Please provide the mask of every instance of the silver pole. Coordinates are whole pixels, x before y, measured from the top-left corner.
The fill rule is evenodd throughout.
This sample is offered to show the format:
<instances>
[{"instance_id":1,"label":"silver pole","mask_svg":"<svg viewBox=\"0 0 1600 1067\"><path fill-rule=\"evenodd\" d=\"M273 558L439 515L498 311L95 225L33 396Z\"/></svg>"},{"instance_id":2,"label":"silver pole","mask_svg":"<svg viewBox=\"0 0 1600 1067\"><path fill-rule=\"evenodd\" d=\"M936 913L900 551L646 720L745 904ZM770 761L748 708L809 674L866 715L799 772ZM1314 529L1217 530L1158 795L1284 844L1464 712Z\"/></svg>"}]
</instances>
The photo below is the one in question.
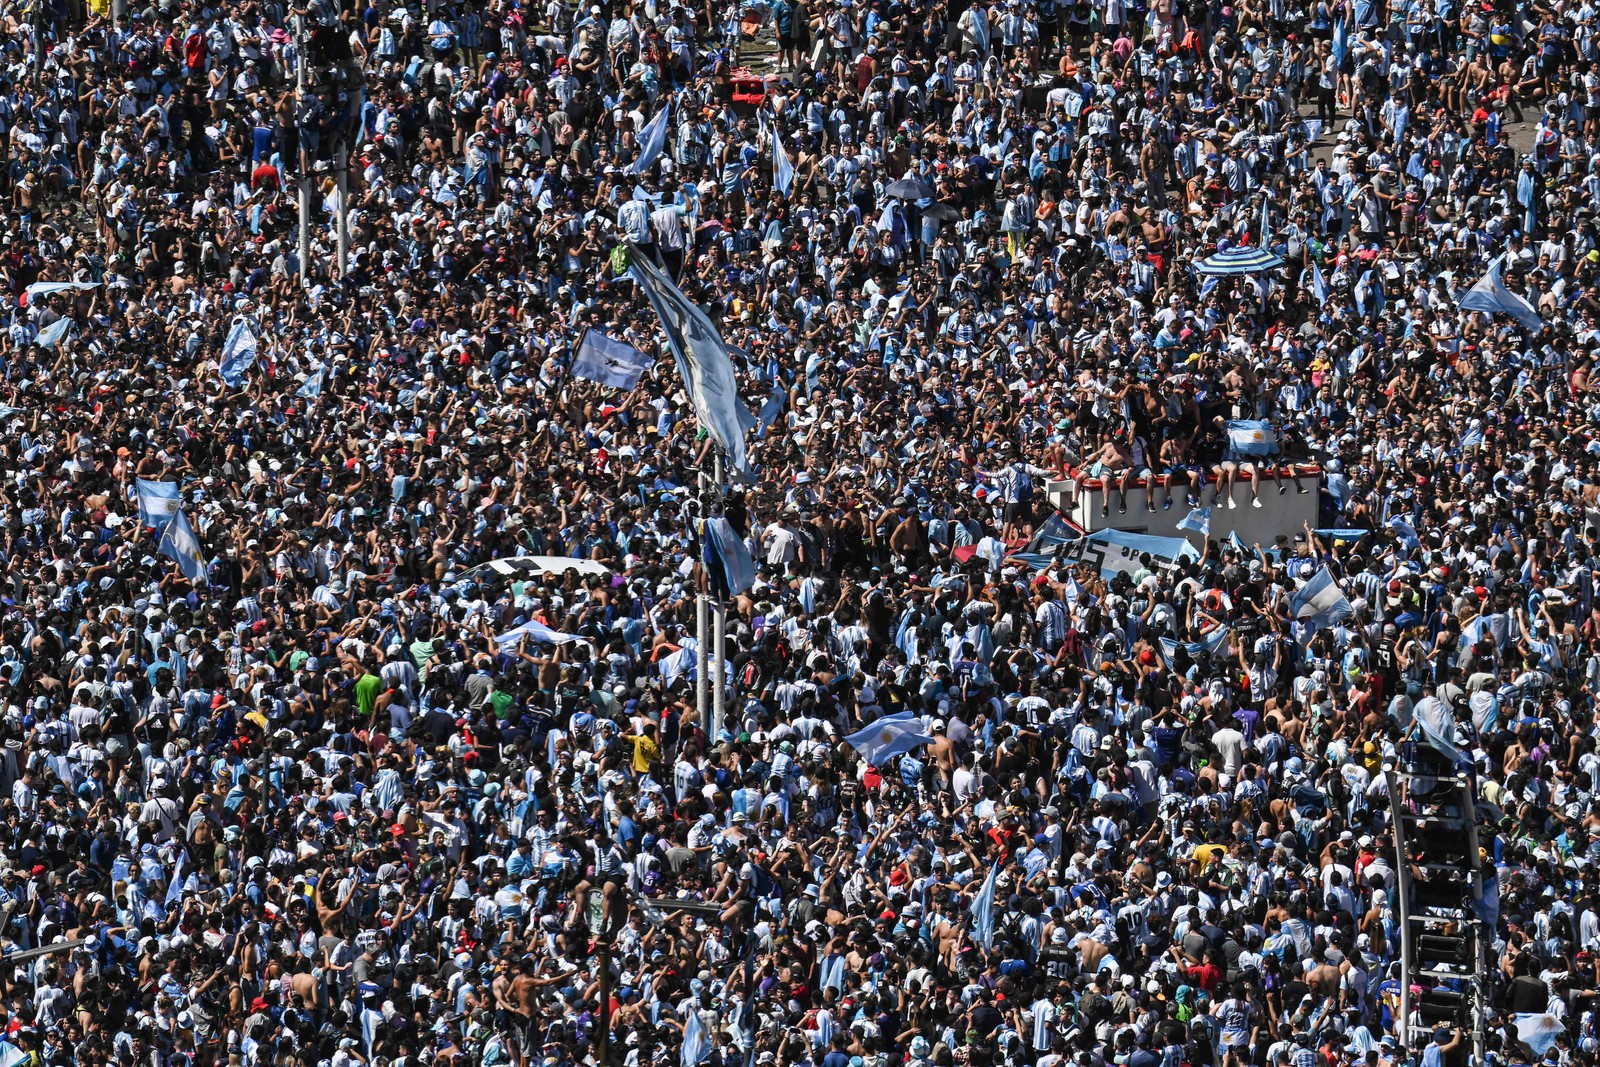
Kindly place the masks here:
<instances>
[{"instance_id":1,"label":"silver pole","mask_svg":"<svg viewBox=\"0 0 1600 1067\"><path fill-rule=\"evenodd\" d=\"M347 270L350 240L348 199L349 191L349 155L347 141L341 137L336 149L336 163L339 198L337 220L337 261L339 276L343 278Z\"/></svg>"},{"instance_id":2,"label":"silver pole","mask_svg":"<svg viewBox=\"0 0 1600 1067\"><path fill-rule=\"evenodd\" d=\"M708 598L703 586L696 592L696 667L696 710L700 723L714 739L715 731L711 729L709 694L709 674L708 665L710 644ZM706 513L706 499L707 477L702 471L699 476L699 493L700 513L703 519Z\"/></svg>"},{"instance_id":3,"label":"silver pole","mask_svg":"<svg viewBox=\"0 0 1600 1067\"><path fill-rule=\"evenodd\" d=\"M708 597L701 591L696 594L696 635L697 639L696 660L697 667L696 708L701 723L709 728L709 646L710 648Z\"/></svg>"},{"instance_id":4,"label":"silver pole","mask_svg":"<svg viewBox=\"0 0 1600 1067\"><path fill-rule=\"evenodd\" d=\"M725 715L725 640L726 606L723 601L717 600L713 607L714 632L713 645L713 659L711 669L712 676L714 737L723 730Z\"/></svg>"},{"instance_id":5,"label":"silver pole","mask_svg":"<svg viewBox=\"0 0 1600 1067\"><path fill-rule=\"evenodd\" d=\"M724 715L726 680L726 656L725 643L726 603L720 599L714 604L714 636L712 674L713 684L713 739L723 729ZM714 495L716 503L715 513L721 515L724 489L724 479L723 462L720 450L714 450Z\"/></svg>"},{"instance_id":6,"label":"silver pole","mask_svg":"<svg viewBox=\"0 0 1600 1067\"><path fill-rule=\"evenodd\" d=\"M309 160L299 159L300 176L298 192L298 253L301 287L309 288L310 223L311 183ZM306 39L304 21L297 16L295 33L296 49L296 61L297 107L303 102L306 86L306 70L307 66ZM297 154L303 155L302 151L297 147Z\"/></svg>"},{"instance_id":7,"label":"silver pole","mask_svg":"<svg viewBox=\"0 0 1600 1067\"><path fill-rule=\"evenodd\" d=\"M1411 977L1409 971L1412 958L1410 912L1410 897L1411 881L1405 820L1409 783L1402 792L1403 781L1393 764L1386 764L1382 769L1388 789L1392 815L1391 821L1396 855L1396 895L1401 944L1400 1013L1396 1030L1396 1038L1410 1052L1414 1051L1410 1021L1412 1004L1410 991Z\"/></svg>"}]
</instances>

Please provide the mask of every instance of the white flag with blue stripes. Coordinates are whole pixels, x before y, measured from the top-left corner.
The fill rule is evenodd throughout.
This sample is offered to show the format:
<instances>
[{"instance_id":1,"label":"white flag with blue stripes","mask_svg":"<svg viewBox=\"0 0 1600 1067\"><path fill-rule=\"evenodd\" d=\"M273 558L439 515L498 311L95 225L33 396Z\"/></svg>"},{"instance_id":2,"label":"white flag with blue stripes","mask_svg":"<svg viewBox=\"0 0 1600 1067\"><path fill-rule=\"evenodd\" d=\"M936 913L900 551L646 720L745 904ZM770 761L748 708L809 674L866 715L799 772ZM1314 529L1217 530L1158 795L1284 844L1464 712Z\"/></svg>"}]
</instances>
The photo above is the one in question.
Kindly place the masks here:
<instances>
[{"instance_id":1,"label":"white flag with blue stripes","mask_svg":"<svg viewBox=\"0 0 1600 1067\"><path fill-rule=\"evenodd\" d=\"M159 545L159 551L175 561L185 577L193 582L205 573L205 564L201 554L202 550L197 535L182 511L178 510L173 515L171 521L167 523Z\"/></svg>"},{"instance_id":2,"label":"white flag with blue stripes","mask_svg":"<svg viewBox=\"0 0 1600 1067\"><path fill-rule=\"evenodd\" d=\"M687 1015L683 1031L683 1040L681 1048L680 1067L695 1067L707 1057L712 1049L710 1035L697 1009L692 1002L687 1010Z\"/></svg>"},{"instance_id":3,"label":"white flag with blue stripes","mask_svg":"<svg viewBox=\"0 0 1600 1067\"><path fill-rule=\"evenodd\" d=\"M908 711L880 718L844 739L873 767L882 767L889 759L933 742L934 738L922 731L920 719Z\"/></svg>"},{"instance_id":4,"label":"white flag with blue stripes","mask_svg":"<svg viewBox=\"0 0 1600 1067\"><path fill-rule=\"evenodd\" d=\"M1233 449L1242 455L1257 456L1269 456L1277 450L1277 435L1275 429L1265 420L1234 420L1227 423L1227 430L1229 442Z\"/></svg>"},{"instance_id":5,"label":"white flag with blue stripes","mask_svg":"<svg viewBox=\"0 0 1600 1067\"><path fill-rule=\"evenodd\" d=\"M751 476L744 437L748 410L741 416L737 378L728 348L706 312L687 297L646 253L629 243L630 274L640 286L659 317L665 338L674 356L698 421L723 450L736 477L747 481Z\"/></svg>"},{"instance_id":6,"label":"white flag with blue stripes","mask_svg":"<svg viewBox=\"0 0 1600 1067\"><path fill-rule=\"evenodd\" d=\"M224 344L218 371L226 384L236 389L243 383L246 371L257 361L257 340L247 320L241 317L233 325Z\"/></svg>"},{"instance_id":7,"label":"white flag with blue stripes","mask_svg":"<svg viewBox=\"0 0 1600 1067\"><path fill-rule=\"evenodd\" d=\"M1312 283L1313 293L1318 304L1323 305L1328 302L1330 295L1330 290L1326 279L1318 265L1313 260L1312 267Z\"/></svg>"},{"instance_id":8,"label":"white flag with blue stripes","mask_svg":"<svg viewBox=\"0 0 1600 1067\"><path fill-rule=\"evenodd\" d=\"M772 135L774 159L774 189L785 197L789 195L794 182L795 168L781 142L781 136L775 128Z\"/></svg>"},{"instance_id":9,"label":"white flag with blue stripes","mask_svg":"<svg viewBox=\"0 0 1600 1067\"><path fill-rule=\"evenodd\" d=\"M49 350L54 350L66 336L72 324L72 319L67 316L62 316L38 332L35 341L40 347Z\"/></svg>"},{"instance_id":10,"label":"white flag with blue stripes","mask_svg":"<svg viewBox=\"0 0 1600 1067\"><path fill-rule=\"evenodd\" d=\"M748 547L727 518L717 516L705 520L703 541L704 559L713 590L720 599L743 593L753 587L756 575L753 560Z\"/></svg>"},{"instance_id":11,"label":"white flag with blue stripes","mask_svg":"<svg viewBox=\"0 0 1600 1067\"><path fill-rule=\"evenodd\" d=\"M1000 865L994 862L990 867L982 887L971 903L970 910L973 921L974 938L986 951L993 948L995 925L994 918L997 878Z\"/></svg>"},{"instance_id":12,"label":"white flag with blue stripes","mask_svg":"<svg viewBox=\"0 0 1600 1067\"><path fill-rule=\"evenodd\" d=\"M1209 537L1211 522L1212 508L1208 506L1194 508L1181 520L1176 525L1176 529L1190 530L1198 533L1203 537Z\"/></svg>"},{"instance_id":13,"label":"white flag with blue stripes","mask_svg":"<svg viewBox=\"0 0 1600 1067\"><path fill-rule=\"evenodd\" d=\"M1351 606L1329 569L1324 565L1291 597L1291 611L1295 619L1308 622L1318 628L1330 626L1352 613Z\"/></svg>"},{"instance_id":14,"label":"white flag with blue stripes","mask_svg":"<svg viewBox=\"0 0 1600 1067\"><path fill-rule=\"evenodd\" d=\"M136 482L136 492L141 524L158 529L164 528L179 508L179 484L174 481L160 481L138 478Z\"/></svg>"},{"instance_id":15,"label":"white flag with blue stripes","mask_svg":"<svg viewBox=\"0 0 1600 1067\"><path fill-rule=\"evenodd\" d=\"M582 335L574 361L572 371L575 376L623 391L632 390L652 362L651 358L633 346L608 336L597 330L589 329Z\"/></svg>"},{"instance_id":16,"label":"white flag with blue stripes","mask_svg":"<svg viewBox=\"0 0 1600 1067\"><path fill-rule=\"evenodd\" d=\"M639 136L640 153L630 168L630 173L637 175L647 170L661 154L665 144L671 109L671 100L651 119Z\"/></svg>"},{"instance_id":17,"label":"white flag with blue stripes","mask_svg":"<svg viewBox=\"0 0 1600 1067\"><path fill-rule=\"evenodd\" d=\"M1503 253L1491 263L1485 275L1458 300L1458 306L1463 309L1483 312L1487 314L1502 313L1510 316L1531 333L1539 333L1543 328L1544 324L1537 310L1524 298L1507 289L1503 280L1505 256Z\"/></svg>"}]
</instances>

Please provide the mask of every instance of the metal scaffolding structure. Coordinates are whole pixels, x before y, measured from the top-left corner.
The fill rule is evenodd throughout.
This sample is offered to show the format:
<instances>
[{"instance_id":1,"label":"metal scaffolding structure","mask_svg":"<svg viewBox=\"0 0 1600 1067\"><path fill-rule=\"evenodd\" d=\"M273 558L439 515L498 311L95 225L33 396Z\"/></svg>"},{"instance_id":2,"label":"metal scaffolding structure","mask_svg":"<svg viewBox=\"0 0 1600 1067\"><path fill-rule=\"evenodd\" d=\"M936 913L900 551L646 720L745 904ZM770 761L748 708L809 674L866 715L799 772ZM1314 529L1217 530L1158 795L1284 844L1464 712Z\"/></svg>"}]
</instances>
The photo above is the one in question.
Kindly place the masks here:
<instances>
[{"instance_id":1,"label":"metal scaffolding structure","mask_svg":"<svg viewBox=\"0 0 1600 1067\"><path fill-rule=\"evenodd\" d=\"M1458 1028L1464 1040L1447 1062L1465 1063L1469 1050L1474 1064L1483 1064L1489 973L1488 951L1494 932L1485 928L1476 904L1483 899L1485 871L1480 856L1476 821L1476 782L1468 764L1455 764L1448 755L1423 741L1403 742L1396 761L1383 766L1390 799L1392 827L1397 858L1397 895L1401 953L1400 1010L1396 1033L1409 1050L1425 1049L1436 1027Z\"/></svg>"}]
</instances>

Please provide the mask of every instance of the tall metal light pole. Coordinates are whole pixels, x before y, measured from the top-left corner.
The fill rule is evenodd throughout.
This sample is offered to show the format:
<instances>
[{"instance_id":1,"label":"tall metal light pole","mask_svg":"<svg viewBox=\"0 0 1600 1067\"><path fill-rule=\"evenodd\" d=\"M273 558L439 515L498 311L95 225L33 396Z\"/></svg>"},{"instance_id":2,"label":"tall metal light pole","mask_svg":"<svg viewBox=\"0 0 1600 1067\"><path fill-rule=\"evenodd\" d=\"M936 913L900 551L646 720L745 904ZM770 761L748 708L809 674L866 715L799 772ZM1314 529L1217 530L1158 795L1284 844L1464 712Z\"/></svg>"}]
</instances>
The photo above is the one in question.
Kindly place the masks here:
<instances>
[{"instance_id":1,"label":"tall metal light pole","mask_svg":"<svg viewBox=\"0 0 1600 1067\"><path fill-rule=\"evenodd\" d=\"M341 135L336 148L336 171L338 186L338 203L336 220L337 266L341 280L347 272L350 241L349 214L348 200L349 192L349 153L347 136Z\"/></svg>"},{"instance_id":2,"label":"tall metal light pole","mask_svg":"<svg viewBox=\"0 0 1600 1067\"><path fill-rule=\"evenodd\" d=\"M714 630L711 668L713 701L711 738L713 742L724 726L725 714L726 663L725 650L726 602L721 596L714 602ZM714 485L715 515L721 516L724 487L723 461L720 449L714 447Z\"/></svg>"},{"instance_id":3,"label":"tall metal light pole","mask_svg":"<svg viewBox=\"0 0 1600 1067\"><path fill-rule=\"evenodd\" d=\"M710 640L708 619L709 609L709 599L706 590L707 577L702 566L702 581L696 591L696 711L700 723L714 739L714 732L711 728L709 697L709 656ZM700 538L705 536L703 523L707 516L706 491L709 479L702 469L698 476L698 493L699 513L702 526L699 532Z\"/></svg>"}]
</instances>

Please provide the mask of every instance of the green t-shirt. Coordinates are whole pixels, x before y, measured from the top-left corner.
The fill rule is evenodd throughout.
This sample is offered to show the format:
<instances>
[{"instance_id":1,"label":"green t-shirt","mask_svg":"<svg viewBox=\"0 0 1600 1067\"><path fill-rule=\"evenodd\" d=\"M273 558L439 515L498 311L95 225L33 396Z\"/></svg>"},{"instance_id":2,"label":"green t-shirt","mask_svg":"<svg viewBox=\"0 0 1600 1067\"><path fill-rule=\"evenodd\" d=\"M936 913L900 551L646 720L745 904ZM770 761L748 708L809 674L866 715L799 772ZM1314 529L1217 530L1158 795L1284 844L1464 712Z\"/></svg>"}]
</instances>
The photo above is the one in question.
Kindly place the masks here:
<instances>
[{"instance_id":1,"label":"green t-shirt","mask_svg":"<svg viewBox=\"0 0 1600 1067\"><path fill-rule=\"evenodd\" d=\"M360 712L364 715L370 715L374 712L376 700L383 683L377 675L370 673L365 673L354 686Z\"/></svg>"},{"instance_id":2,"label":"green t-shirt","mask_svg":"<svg viewBox=\"0 0 1600 1067\"><path fill-rule=\"evenodd\" d=\"M493 713L497 719L503 720L506 716L513 701L511 693L495 690L490 695L489 700Z\"/></svg>"}]
</instances>

